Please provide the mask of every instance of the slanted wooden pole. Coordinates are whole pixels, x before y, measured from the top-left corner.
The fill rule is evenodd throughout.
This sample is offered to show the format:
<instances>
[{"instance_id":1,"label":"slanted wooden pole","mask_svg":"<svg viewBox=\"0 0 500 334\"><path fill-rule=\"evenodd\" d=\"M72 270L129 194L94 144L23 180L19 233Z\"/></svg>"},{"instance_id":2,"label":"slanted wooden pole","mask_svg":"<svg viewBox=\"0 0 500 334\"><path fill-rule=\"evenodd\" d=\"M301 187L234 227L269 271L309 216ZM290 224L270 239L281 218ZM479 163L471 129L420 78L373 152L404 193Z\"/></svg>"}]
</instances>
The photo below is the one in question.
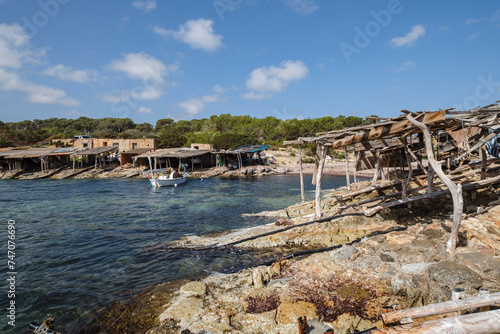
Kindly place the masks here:
<instances>
[{"instance_id":1,"label":"slanted wooden pole","mask_svg":"<svg viewBox=\"0 0 500 334\"><path fill-rule=\"evenodd\" d=\"M414 119L411 114L407 114L407 119L421 130L424 136L424 141L429 164L440 178L446 185L449 189L452 195L454 212L453 213L453 222L451 234L447 244L447 252L451 252L454 251L457 245L458 238L458 234L461 223L463 211L463 207L462 188L461 184L455 184L442 170L441 166L434 158L432 143L432 139L430 131L430 127Z\"/></svg>"},{"instance_id":2,"label":"slanted wooden pole","mask_svg":"<svg viewBox=\"0 0 500 334\"><path fill-rule=\"evenodd\" d=\"M403 137L401 140L404 146L404 149L405 155L409 170L406 179L403 183L403 198L407 197L408 188L412 178L413 174L412 163L410 155L408 149L408 145L406 137Z\"/></svg>"},{"instance_id":3,"label":"slanted wooden pole","mask_svg":"<svg viewBox=\"0 0 500 334\"><path fill-rule=\"evenodd\" d=\"M355 159L354 170L353 174L354 173L353 177L354 179L354 183L356 183L358 182L357 177L357 173L359 160L361 152L362 151L356 151L355 149L354 153Z\"/></svg>"},{"instance_id":4,"label":"slanted wooden pole","mask_svg":"<svg viewBox=\"0 0 500 334\"><path fill-rule=\"evenodd\" d=\"M349 163L349 160L348 155L347 146L344 146L345 161L346 165L346 182L348 191L352 190L351 189L350 182Z\"/></svg>"},{"instance_id":5,"label":"slanted wooden pole","mask_svg":"<svg viewBox=\"0 0 500 334\"><path fill-rule=\"evenodd\" d=\"M298 147L299 159L299 164L300 180L301 198L302 202L305 202L305 198L304 185L303 173L302 158L301 146L299 143Z\"/></svg>"},{"instance_id":6,"label":"slanted wooden pole","mask_svg":"<svg viewBox=\"0 0 500 334\"><path fill-rule=\"evenodd\" d=\"M381 160L380 156L380 152L377 150L375 154L376 154L377 160L376 164L376 168L373 179L372 180L372 186L375 186L378 179L378 176L380 172L380 160Z\"/></svg>"},{"instance_id":7,"label":"slanted wooden pole","mask_svg":"<svg viewBox=\"0 0 500 334\"><path fill-rule=\"evenodd\" d=\"M319 166L320 162L321 150L322 145L318 143L317 142L315 160L315 164L313 173L312 182L313 185L316 185L317 178Z\"/></svg>"},{"instance_id":8,"label":"slanted wooden pole","mask_svg":"<svg viewBox=\"0 0 500 334\"><path fill-rule=\"evenodd\" d=\"M427 176L428 182L428 186L427 193L431 193L434 192L434 170L432 166L429 161L428 166L428 178Z\"/></svg>"},{"instance_id":9,"label":"slanted wooden pole","mask_svg":"<svg viewBox=\"0 0 500 334\"><path fill-rule=\"evenodd\" d=\"M481 161L482 165L481 166L481 178L482 180L486 178L487 172L486 166L487 168L487 155L485 150L483 146L482 148L480 148Z\"/></svg>"},{"instance_id":10,"label":"slanted wooden pole","mask_svg":"<svg viewBox=\"0 0 500 334\"><path fill-rule=\"evenodd\" d=\"M323 169L326 157L326 147L321 144L317 144L321 146L320 154L320 158L317 175L316 182L315 202L316 206L316 217L319 218L321 217L321 182Z\"/></svg>"}]
</instances>

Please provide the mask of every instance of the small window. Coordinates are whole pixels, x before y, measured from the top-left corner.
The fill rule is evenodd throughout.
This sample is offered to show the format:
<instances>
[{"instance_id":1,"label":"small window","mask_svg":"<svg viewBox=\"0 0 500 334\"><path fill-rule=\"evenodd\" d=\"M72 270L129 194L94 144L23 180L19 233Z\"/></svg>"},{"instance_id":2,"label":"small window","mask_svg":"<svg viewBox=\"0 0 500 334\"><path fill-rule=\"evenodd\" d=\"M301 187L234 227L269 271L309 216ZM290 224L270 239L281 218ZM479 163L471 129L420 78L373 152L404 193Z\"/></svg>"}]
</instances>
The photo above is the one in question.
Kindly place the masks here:
<instances>
[{"instance_id":1,"label":"small window","mask_svg":"<svg viewBox=\"0 0 500 334\"><path fill-rule=\"evenodd\" d=\"M88 143L83 143L83 147L86 148L88 147Z\"/></svg>"},{"instance_id":2,"label":"small window","mask_svg":"<svg viewBox=\"0 0 500 334\"><path fill-rule=\"evenodd\" d=\"M132 149L137 149L138 146L137 143L132 143Z\"/></svg>"},{"instance_id":3,"label":"small window","mask_svg":"<svg viewBox=\"0 0 500 334\"><path fill-rule=\"evenodd\" d=\"M194 149L199 149L199 146L194 146Z\"/></svg>"},{"instance_id":4,"label":"small window","mask_svg":"<svg viewBox=\"0 0 500 334\"><path fill-rule=\"evenodd\" d=\"M107 147L107 142L103 142L103 146L106 147Z\"/></svg>"}]
</instances>

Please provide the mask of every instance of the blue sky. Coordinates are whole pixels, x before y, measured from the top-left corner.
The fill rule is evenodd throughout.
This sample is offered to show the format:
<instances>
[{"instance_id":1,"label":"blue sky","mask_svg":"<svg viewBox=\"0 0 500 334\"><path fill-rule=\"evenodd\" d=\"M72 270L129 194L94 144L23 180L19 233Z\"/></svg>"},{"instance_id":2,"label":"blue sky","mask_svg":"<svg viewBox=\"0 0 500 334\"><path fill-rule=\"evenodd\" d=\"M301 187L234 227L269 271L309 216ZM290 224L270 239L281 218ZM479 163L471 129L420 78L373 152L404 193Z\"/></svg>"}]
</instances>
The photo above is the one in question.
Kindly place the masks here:
<instances>
[{"instance_id":1,"label":"blue sky","mask_svg":"<svg viewBox=\"0 0 500 334\"><path fill-rule=\"evenodd\" d=\"M0 0L0 120L5 122L39 118L128 117L137 122L155 123L159 118L190 119L225 113L258 117L274 116L283 119L346 115L395 117L402 108L414 111L454 107L463 110L492 103L500 99L500 2L491 0L483 1L445 0L441 1L394 0L376 1L350 0L206 0L163 1L159 0L37 0Z\"/></svg>"}]
</instances>

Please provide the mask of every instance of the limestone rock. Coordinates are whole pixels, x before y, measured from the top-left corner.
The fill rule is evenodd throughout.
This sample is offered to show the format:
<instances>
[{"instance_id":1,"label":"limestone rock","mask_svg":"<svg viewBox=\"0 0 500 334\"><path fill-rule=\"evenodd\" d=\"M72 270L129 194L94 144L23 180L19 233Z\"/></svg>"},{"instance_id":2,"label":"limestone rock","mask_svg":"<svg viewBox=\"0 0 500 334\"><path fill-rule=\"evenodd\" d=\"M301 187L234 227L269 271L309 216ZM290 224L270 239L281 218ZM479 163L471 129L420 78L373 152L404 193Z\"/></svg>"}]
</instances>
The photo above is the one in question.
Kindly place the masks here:
<instances>
[{"instance_id":1,"label":"limestone rock","mask_svg":"<svg viewBox=\"0 0 500 334\"><path fill-rule=\"evenodd\" d=\"M207 291L207 287L205 283L197 281L193 281L186 284L180 288L180 292L185 296L188 297L195 296L193 297L198 297L206 295Z\"/></svg>"},{"instance_id":2,"label":"limestone rock","mask_svg":"<svg viewBox=\"0 0 500 334\"><path fill-rule=\"evenodd\" d=\"M314 304L302 301L294 302L284 302L279 306L276 319L279 324L285 324L296 323L297 319L302 316L306 316L307 319L312 319L317 317L316 312L316 308Z\"/></svg>"},{"instance_id":3,"label":"limestone rock","mask_svg":"<svg viewBox=\"0 0 500 334\"><path fill-rule=\"evenodd\" d=\"M480 287L483 280L481 276L471 269L464 265L459 264L449 261L443 261L429 266L429 274L431 279L435 281L441 286L446 288L450 290L460 285L469 285L476 289Z\"/></svg>"},{"instance_id":4,"label":"limestone rock","mask_svg":"<svg viewBox=\"0 0 500 334\"><path fill-rule=\"evenodd\" d=\"M195 321L199 319L203 311L203 302L201 299L193 297L189 297L185 298L178 298L161 314L159 318L161 323L162 322L169 318L174 319L181 319L181 327L187 326L183 321L184 319L188 319L191 321Z\"/></svg>"}]
</instances>

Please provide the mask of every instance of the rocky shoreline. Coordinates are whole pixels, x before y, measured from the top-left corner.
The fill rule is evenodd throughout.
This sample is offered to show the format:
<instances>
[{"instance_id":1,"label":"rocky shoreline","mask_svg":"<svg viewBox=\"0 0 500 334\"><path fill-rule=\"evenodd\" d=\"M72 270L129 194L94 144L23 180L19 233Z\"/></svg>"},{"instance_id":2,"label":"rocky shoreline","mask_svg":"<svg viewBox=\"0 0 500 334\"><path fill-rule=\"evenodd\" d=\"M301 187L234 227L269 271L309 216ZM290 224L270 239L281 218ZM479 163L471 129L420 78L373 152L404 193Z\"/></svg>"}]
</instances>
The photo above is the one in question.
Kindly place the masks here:
<instances>
[{"instance_id":1,"label":"rocky shoreline","mask_svg":"<svg viewBox=\"0 0 500 334\"><path fill-rule=\"evenodd\" d=\"M353 206L341 212L340 208L350 203L350 199L338 200L338 195L346 192L346 188L329 191L322 202L325 216L333 218L308 224L313 218L313 202L301 203L279 211L258 213L277 218L276 223L243 230L232 231L216 236L190 236L169 244L164 247L191 247L222 246L235 241L276 231L280 232L242 242L234 247L284 254L268 265L246 269L234 274L215 274L189 282L174 282L158 286L131 299L103 310L92 326L96 333L105 329L107 333L144 332L149 334L166 333L297 333L297 317L307 316L310 333L323 333L331 327L338 333L348 333L381 326L380 314L383 307L397 303L406 308L450 300L452 288L465 288L467 295L476 295L479 289L487 289L491 292L500 291L500 205L487 206L497 198L486 190L464 195L466 216L460 230L460 245L452 254L447 253L445 244L450 233L452 204L450 199L445 197L420 202L416 205L385 210L372 217L361 216L357 207ZM292 250L316 249L334 247L305 257L285 257ZM364 195L363 200L376 195ZM291 227L282 232L284 226Z\"/></svg>"}]
</instances>

